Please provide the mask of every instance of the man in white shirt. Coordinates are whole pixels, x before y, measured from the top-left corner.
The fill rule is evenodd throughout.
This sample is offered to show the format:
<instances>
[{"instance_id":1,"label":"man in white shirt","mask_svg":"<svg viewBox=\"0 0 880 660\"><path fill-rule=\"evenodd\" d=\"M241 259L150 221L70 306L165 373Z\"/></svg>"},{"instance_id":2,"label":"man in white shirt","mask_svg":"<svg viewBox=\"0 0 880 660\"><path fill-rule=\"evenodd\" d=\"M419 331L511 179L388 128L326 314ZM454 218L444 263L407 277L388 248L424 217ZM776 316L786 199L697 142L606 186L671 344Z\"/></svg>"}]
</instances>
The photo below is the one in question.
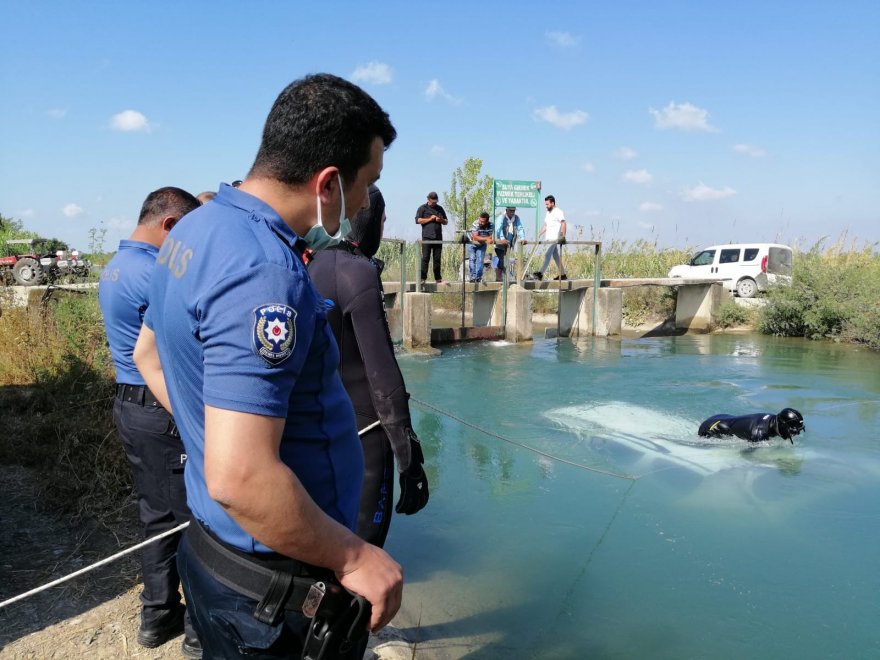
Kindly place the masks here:
<instances>
[{"instance_id":1,"label":"man in white shirt","mask_svg":"<svg viewBox=\"0 0 880 660\"><path fill-rule=\"evenodd\" d=\"M563 211L556 206L556 201L554 195L548 195L545 199L545 206L547 211L542 229L537 238L539 242L544 235L548 241L556 241L547 250L541 269L532 274L536 279L542 280L552 257L555 261L560 274L554 279L563 280L567 279L561 260L558 245L565 245L566 223Z\"/></svg>"}]
</instances>

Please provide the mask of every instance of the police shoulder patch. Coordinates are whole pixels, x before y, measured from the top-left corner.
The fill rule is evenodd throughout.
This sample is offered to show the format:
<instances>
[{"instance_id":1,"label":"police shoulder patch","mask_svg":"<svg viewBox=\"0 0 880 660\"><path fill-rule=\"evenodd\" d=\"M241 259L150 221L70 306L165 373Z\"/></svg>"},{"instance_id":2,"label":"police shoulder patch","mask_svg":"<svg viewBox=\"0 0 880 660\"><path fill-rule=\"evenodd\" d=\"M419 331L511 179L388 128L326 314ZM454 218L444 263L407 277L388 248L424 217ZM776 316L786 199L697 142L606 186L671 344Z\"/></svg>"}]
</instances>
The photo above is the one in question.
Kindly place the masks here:
<instances>
[{"instance_id":1,"label":"police shoulder patch","mask_svg":"<svg viewBox=\"0 0 880 660\"><path fill-rule=\"evenodd\" d=\"M256 354L271 366L277 366L290 357L295 346L296 336L296 330L295 321L297 314L296 310L287 305L275 303L258 306L254 310L253 342Z\"/></svg>"}]
</instances>

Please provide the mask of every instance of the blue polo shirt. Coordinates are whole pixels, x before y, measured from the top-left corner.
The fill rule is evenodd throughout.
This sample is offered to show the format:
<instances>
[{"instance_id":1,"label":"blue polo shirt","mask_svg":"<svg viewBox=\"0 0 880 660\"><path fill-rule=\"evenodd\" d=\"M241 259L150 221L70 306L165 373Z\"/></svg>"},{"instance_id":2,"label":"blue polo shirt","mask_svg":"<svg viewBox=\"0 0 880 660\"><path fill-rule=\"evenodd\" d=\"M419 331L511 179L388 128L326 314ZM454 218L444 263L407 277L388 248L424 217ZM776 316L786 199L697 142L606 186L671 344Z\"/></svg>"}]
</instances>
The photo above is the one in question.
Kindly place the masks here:
<instances>
[{"instance_id":1,"label":"blue polo shirt","mask_svg":"<svg viewBox=\"0 0 880 660\"><path fill-rule=\"evenodd\" d=\"M116 374L116 382L133 385L144 385L145 383L133 361L133 352L148 305L148 292L150 280L159 248L148 243L130 240L121 240L116 254L102 271L99 287L99 301Z\"/></svg>"},{"instance_id":2,"label":"blue polo shirt","mask_svg":"<svg viewBox=\"0 0 880 660\"><path fill-rule=\"evenodd\" d=\"M175 418L188 455L185 477L189 506L195 516L224 541L247 552L265 552L270 550L243 530L207 493L204 472L204 406L287 419L280 448L280 458L295 474L322 511L353 530L356 525L363 470L363 456L352 405L338 374L339 352L327 320L327 303L315 290L295 246L299 238L270 206L241 190L223 184L214 202L194 210L170 232L158 255L150 289L150 305L144 323L154 331Z\"/></svg>"}]
</instances>

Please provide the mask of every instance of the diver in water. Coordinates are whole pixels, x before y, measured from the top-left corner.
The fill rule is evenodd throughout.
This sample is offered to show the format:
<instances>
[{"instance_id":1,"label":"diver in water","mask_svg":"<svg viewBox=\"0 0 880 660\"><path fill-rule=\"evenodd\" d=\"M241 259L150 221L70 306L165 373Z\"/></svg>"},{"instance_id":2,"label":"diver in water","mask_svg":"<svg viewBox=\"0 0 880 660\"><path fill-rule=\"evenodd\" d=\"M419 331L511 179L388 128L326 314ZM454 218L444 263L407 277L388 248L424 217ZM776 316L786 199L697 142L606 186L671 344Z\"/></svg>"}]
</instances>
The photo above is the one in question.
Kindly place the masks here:
<instances>
[{"instance_id":1,"label":"diver in water","mask_svg":"<svg viewBox=\"0 0 880 660\"><path fill-rule=\"evenodd\" d=\"M714 415L701 424L698 432L699 436L717 438L732 435L751 442L757 442L778 436L789 440L793 445L793 437L805 430L804 418L800 412L791 408L785 408L776 415L765 413L737 416L725 414Z\"/></svg>"}]
</instances>

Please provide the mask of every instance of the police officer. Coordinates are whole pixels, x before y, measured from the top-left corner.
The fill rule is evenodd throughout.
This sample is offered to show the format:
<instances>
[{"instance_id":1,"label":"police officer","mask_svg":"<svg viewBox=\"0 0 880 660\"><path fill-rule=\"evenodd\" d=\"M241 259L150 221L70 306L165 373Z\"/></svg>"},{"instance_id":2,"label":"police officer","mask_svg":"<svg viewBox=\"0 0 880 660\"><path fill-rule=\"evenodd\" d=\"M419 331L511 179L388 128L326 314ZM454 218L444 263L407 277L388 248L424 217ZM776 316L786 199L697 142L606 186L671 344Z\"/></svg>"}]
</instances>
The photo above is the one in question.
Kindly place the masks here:
<instances>
[{"instance_id":1,"label":"police officer","mask_svg":"<svg viewBox=\"0 0 880 660\"><path fill-rule=\"evenodd\" d=\"M189 520L183 476L186 456L173 419L146 385L133 361L133 352L145 311L149 306L148 287L159 249L168 233L181 217L201 204L186 191L173 187L165 187L150 193L143 204L136 227L129 239L121 241L116 254L103 270L99 287L99 299L116 374L117 394L113 409L113 417L133 472L138 501L138 511L145 538L152 537ZM178 573L175 558L180 534L176 534L147 545L141 554L143 581L141 622L137 639L140 644L148 648L158 647L185 629L183 652L186 657L197 658L202 654L198 640L180 602Z\"/></svg>"},{"instance_id":2,"label":"police officer","mask_svg":"<svg viewBox=\"0 0 880 660\"><path fill-rule=\"evenodd\" d=\"M773 437L780 436L793 442L793 437L805 430L804 418L800 412L791 408L786 408L775 415L768 413L761 413L739 416L735 416L724 414L715 415L704 421L700 426L698 432L699 436L717 438L731 435L752 442L759 442Z\"/></svg>"},{"instance_id":3,"label":"police officer","mask_svg":"<svg viewBox=\"0 0 880 660\"><path fill-rule=\"evenodd\" d=\"M268 115L256 161L239 189L223 184L214 200L194 212L170 234L158 257L150 289L151 301L134 357L151 388L171 402L188 456L186 482L193 519L177 554L185 595L207 658L289 658L326 640L323 627L350 615L353 634L383 628L399 609L402 593L402 569L387 553L354 534L364 463L352 405L338 374L339 352L327 320L327 304L313 287L301 258L305 246L318 250L339 242L348 231L348 217L367 205L367 189L381 174L384 151L397 135L386 113L360 88L335 76L319 73L294 82L280 94ZM367 622L357 623L366 611L364 600L373 606Z\"/></svg>"},{"instance_id":4,"label":"police officer","mask_svg":"<svg viewBox=\"0 0 880 660\"><path fill-rule=\"evenodd\" d=\"M421 446L412 426L405 383L395 356L384 306L384 294L380 277L384 264L374 256L380 246L385 219L385 202L380 190L374 186L370 190L369 208L358 213L352 222L352 229L344 241L335 247L316 254L309 266L309 273L319 293L335 303L329 313L329 321L340 349L340 375L355 408L358 428L365 429L378 420L382 425L361 434L365 467L357 532L360 537L375 545L384 546L391 520L394 485L394 461L396 457L400 488L396 512L408 515L416 513L427 504L429 497L428 481L422 466L424 461Z\"/></svg>"}]
</instances>

